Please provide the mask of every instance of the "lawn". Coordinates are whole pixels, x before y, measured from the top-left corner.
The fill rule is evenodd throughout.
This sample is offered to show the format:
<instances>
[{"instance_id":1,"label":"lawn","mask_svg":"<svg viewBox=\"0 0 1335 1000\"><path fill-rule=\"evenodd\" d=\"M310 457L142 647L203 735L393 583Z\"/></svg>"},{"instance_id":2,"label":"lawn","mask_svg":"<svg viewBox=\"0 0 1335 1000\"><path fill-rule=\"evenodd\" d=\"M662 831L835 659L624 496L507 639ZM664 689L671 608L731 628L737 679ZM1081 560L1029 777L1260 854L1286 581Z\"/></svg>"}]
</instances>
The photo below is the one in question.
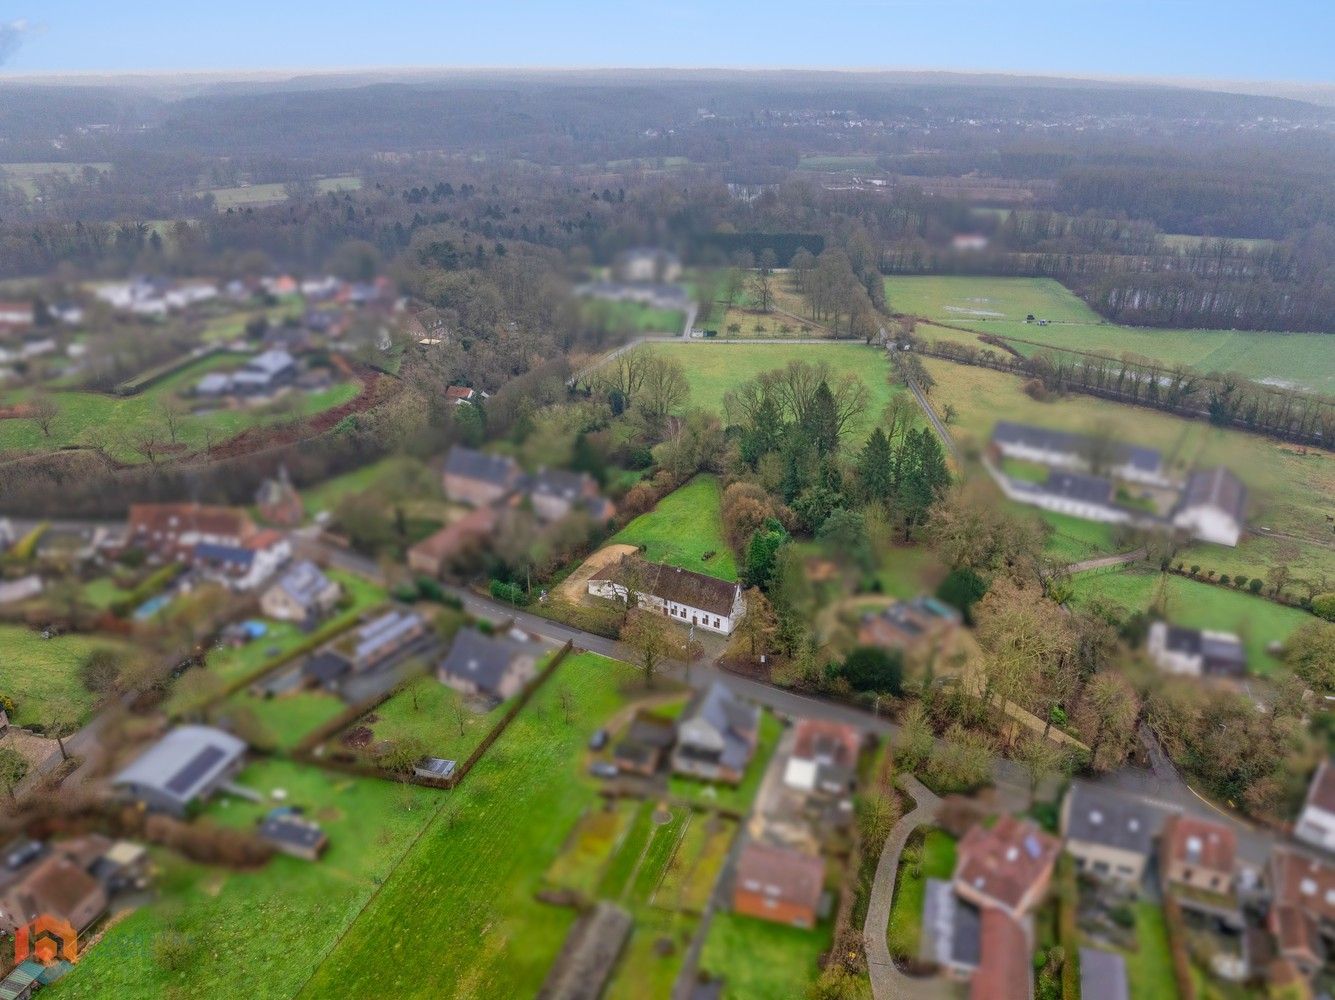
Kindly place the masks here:
<instances>
[{"instance_id":1,"label":"lawn","mask_svg":"<svg viewBox=\"0 0 1335 1000\"><path fill-rule=\"evenodd\" d=\"M1147 409L1074 394L1039 403L1022 392L1020 379L1009 374L928 358L924 364L936 383L929 395L938 412L949 402L958 412L950 431L966 457L980 455L997 420L1009 420L1081 432L1105 432L1126 441L1161 450L1167 471L1181 477L1192 469L1224 464L1243 480L1249 490L1249 526L1263 534L1266 530L1295 536L1283 558L1297 578L1322 573L1335 577L1335 535L1325 517L1335 512L1335 455L1316 449L1302 449L1238 430L1228 430ZM1230 550L1218 549L1218 572L1231 574L1252 565L1252 575L1264 575L1260 563L1266 547L1278 557L1277 546L1256 546L1256 539L1245 537L1235 571L1227 568Z\"/></svg>"},{"instance_id":2,"label":"lawn","mask_svg":"<svg viewBox=\"0 0 1335 1000\"><path fill-rule=\"evenodd\" d=\"M701 968L725 980L724 993L725 1000L770 1000L774 998L806 996L807 986L819 976L818 958L830 947L831 927L827 921L811 931L726 912L719 912L714 916L702 951Z\"/></svg>"},{"instance_id":3,"label":"lawn","mask_svg":"<svg viewBox=\"0 0 1335 1000\"><path fill-rule=\"evenodd\" d=\"M891 309L1012 340L1015 348L1027 356L1046 348L1106 353L1118 357L1127 354L1156 359L1165 364L1185 364L1202 372L1231 371L1249 378L1305 387L1327 393L1335 392L1335 337L1319 333L1148 328L1125 326L1107 322L1053 278L886 277L886 296ZM965 332L924 324L917 331L926 340L942 339L985 346ZM1028 314L1049 321L1045 326L1024 322Z\"/></svg>"},{"instance_id":4,"label":"lawn","mask_svg":"<svg viewBox=\"0 0 1335 1000\"><path fill-rule=\"evenodd\" d=\"M887 933L889 949L894 956L916 957L919 953L926 880L930 878L949 880L953 875L956 858L956 840L948 834L936 828L920 828L911 835L901 855Z\"/></svg>"},{"instance_id":5,"label":"lawn","mask_svg":"<svg viewBox=\"0 0 1335 1000\"><path fill-rule=\"evenodd\" d=\"M749 344L737 342L684 341L680 343L661 343L652 345L652 350L673 358L681 363L686 372L691 391L687 406L713 410L722 415L724 394L763 372L784 367L791 360L828 364L835 379L849 372L860 378L869 390L870 404L862 416L852 421L845 435L844 447L850 451L859 448L879 419L886 405L901 389L891 384L889 363L883 351L854 342L807 345L791 344Z\"/></svg>"},{"instance_id":6,"label":"lawn","mask_svg":"<svg viewBox=\"0 0 1335 1000\"><path fill-rule=\"evenodd\" d=\"M799 169L828 172L863 172L877 170L877 157L869 154L857 154L843 155L810 154L799 157Z\"/></svg>"},{"instance_id":7,"label":"lawn","mask_svg":"<svg viewBox=\"0 0 1335 1000\"><path fill-rule=\"evenodd\" d=\"M257 207L277 204L287 200L286 185L281 183L264 183L232 187L214 188L206 192L214 196L216 210L225 211L230 208ZM344 191L353 191L361 189L361 180L356 175L318 179L315 183L317 192L321 194Z\"/></svg>"},{"instance_id":8,"label":"lawn","mask_svg":"<svg viewBox=\"0 0 1335 1000\"><path fill-rule=\"evenodd\" d=\"M686 316L680 311L657 308L646 304L629 301L613 301L592 298L581 301L581 314L588 323L605 330L676 335L681 334Z\"/></svg>"},{"instance_id":9,"label":"lawn","mask_svg":"<svg viewBox=\"0 0 1335 1000\"><path fill-rule=\"evenodd\" d=\"M110 173L113 168L111 163L105 162L73 163L39 162L37 163L0 163L0 181L17 186L30 198L39 193L39 180L49 180L58 177L71 180L78 180L87 168L97 173Z\"/></svg>"},{"instance_id":10,"label":"lawn","mask_svg":"<svg viewBox=\"0 0 1335 1000\"><path fill-rule=\"evenodd\" d=\"M749 811L764 775L765 769L782 733L782 724L768 711L762 710L756 748L742 781L736 786L702 781L675 774L669 779L669 792L676 797L695 802L707 807L715 806L744 814Z\"/></svg>"},{"instance_id":11,"label":"lawn","mask_svg":"<svg viewBox=\"0 0 1335 1000\"><path fill-rule=\"evenodd\" d=\"M473 711L455 690L444 685L431 674L412 681L356 724L372 729L374 742L395 741L414 736L424 740L428 755L462 762L468 758L505 713L509 703L504 703L486 711Z\"/></svg>"},{"instance_id":12,"label":"lawn","mask_svg":"<svg viewBox=\"0 0 1335 1000\"><path fill-rule=\"evenodd\" d=\"M382 478L392 473L405 460L392 455L335 477L300 492L307 515L313 515L321 510L332 512L344 497L370 489Z\"/></svg>"},{"instance_id":13,"label":"lawn","mask_svg":"<svg viewBox=\"0 0 1335 1000\"><path fill-rule=\"evenodd\" d=\"M63 391L50 394L58 409L47 437L32 419L0 420L0 451L40 452L83 442L93 429L105 435L108 452L118 460L131 462L144 460L132 447L132 434L140 429L160 425L163 407L208 372L239 367L243 360L239 355L226 353L201 359L135 395L123 396L83 391ZM252 426L286 422L319 413L353 399L360 390L358 383L343 381L317 392L290 392L276 409L265 406L215 410L205 414L183 416L178 433L178 442L188 448L204 447L207 436L220 441ZM33 393L27 388L0 393L0 404L20 403ZM168 434L163 427L160 436L165 440Z\"/></svg>"},{"instance_id":14,"label":"lawn","mask_svg":"<svg viewBox=\"0 0 1335 1000\"><path fill-rule=\"evenodd\" d=\"M1251 594L1174 575L1156 573L1141 567L1110 571L1094 571L1074 577L1074 600L1078 603L1097 596L1133 610L1147 610L1162 597L1164 617L1175 624L1233 632L1240 636L1247 651L1249 672L1267 675L1280 665L1265 649L1270 642L1282 642L1298 626L1315 619L1299 609L1285 607Z\"/></svg>"},{"instance_id":15,"label":"lawn","mask_svg":"<svg viewBox=\"0 0 1335 1000\"><path fill-rule=\"evenodd\" d=\"M44 640L40 633L21 626L5 624L0 626L0 692L12 697L17 705L13 722L22 727L48 723L59 714L69 711L77 722L85 721L95 705L96 697L84 687L80 675L80 667L91 651L100 648L124 648L118 639L94 635L70 634Z\"/></svg>"},{"instance_id":16,"label":"lawn","mask_svg":"<svg viewBox=\"0 0 1335 1000\"><path fill-rule=\"evenodd\" d=\"M219 713L225 717L229 710L246 709L252 712L273 739L273 746L279 750L290 751L309 733L338 716L347 706L337 697L322 690L303 691L270 698L258 697L244 689L230 697L219 708Z\"/></svg>"},{"instance_id":17,"label":"lawn","mask_svg":"<svg viewBox=\"0 0 1335 1000\"><path fill-rule=\"evenodd\" d=\"M623 798L595 808L582 817L570 835L566 846L547 872L546 881L553 886L575 890L593 899L608 860L618 851L632 823L639 815L641 804L636 800Z\"/></svg>"},{"instance_id":18,"label":"lawn","mask_svg":"<svg viewBox=\"0 0 1335 1000\"><path fill-rule=\"evenodd\" d=\"M645 558L731 581L736 580L737 572L734 556L724 537L720 511L722 489L717 477L701 474L661 500L654 509L634 519L611 539L609 543L645 546Z\"/></svg>"},{"instance_id":19,"label":"lawn","mask_svg":"<svg viewBox=\"0 0 1335 1000\"><path fill-rule=\"evenodd\" d=\"M691 915L652 909L637 912L634 928L615 969L612 978L603 994L604 1000L640 1000L670 997L685 954L698 922L697 918ZM660 953L658 943L662 940L672 941L673 947Z\"/></svg>"},{"instance_id":20,"label":"lawn","mask_svg":"<svg viewBox=\"0 0 1335 1000\"><path fill-rule=\"evenodd\" d=\"M1142 901L1134 904L1138 951L1126 954L1130 1000L1171 1000L1178 995L1165 917L1160 907L1149 901Z\"/></svg>"}]
</instances>

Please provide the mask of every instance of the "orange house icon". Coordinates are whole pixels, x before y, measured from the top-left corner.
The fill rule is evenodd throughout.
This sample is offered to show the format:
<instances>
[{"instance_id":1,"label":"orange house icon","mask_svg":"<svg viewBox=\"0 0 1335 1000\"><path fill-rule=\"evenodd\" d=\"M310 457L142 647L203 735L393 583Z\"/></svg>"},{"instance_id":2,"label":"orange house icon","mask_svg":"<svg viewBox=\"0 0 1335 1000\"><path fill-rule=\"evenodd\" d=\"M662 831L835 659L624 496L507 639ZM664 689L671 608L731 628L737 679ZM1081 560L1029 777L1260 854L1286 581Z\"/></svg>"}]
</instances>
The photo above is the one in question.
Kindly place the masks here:
<instances>
[{"instance_id":1,"label":"orange house icon","mask_svg":"<svg viewBox=\"0 0 1335 1000\"><path fill-rule=\"evenodd\" d=\"M44 913L18 929L15 935L15 962L21 962L31 957L49 965L59 957L71 962L77 961L78 954L77 931L69 922Z\"/></svg>"}]
</instances>

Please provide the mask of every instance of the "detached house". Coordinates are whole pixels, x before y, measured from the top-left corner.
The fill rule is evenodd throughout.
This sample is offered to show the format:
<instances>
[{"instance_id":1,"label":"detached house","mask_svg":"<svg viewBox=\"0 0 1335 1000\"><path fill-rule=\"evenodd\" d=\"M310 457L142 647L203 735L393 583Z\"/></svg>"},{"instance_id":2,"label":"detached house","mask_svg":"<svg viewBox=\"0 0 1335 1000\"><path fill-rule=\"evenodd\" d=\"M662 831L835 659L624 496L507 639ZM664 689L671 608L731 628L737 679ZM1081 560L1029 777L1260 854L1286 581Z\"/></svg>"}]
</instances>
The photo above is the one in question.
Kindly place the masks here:
<instances>
[{"instance_id":1,"label":"detached house","mask_svg":"<svg viewBox=\"0 0 1335 1000\"><path fill-rule=\"evenodd\" d=\"M77 859L62 851L55 851L38 861L17 880L0 890L0 932L12 934L19 928L45 914L67 922L80 932L92 925L107 909L109 900L105 888Z\"/></svg>"},{"instance_id":2,"label":"detached house","mask_svg":"<svg viewBox=\"0 0 1335 1000\"><path fill-rule=\"evenodd\" d=\"M1153 851L1153 842L1163 824L1163 812L1138 798L1118 794L1106 788L1093 789L1077 781L1072 786L1063 804L1060 829L1066 840L1066 849L1074 858L1079 871L1098 878L1110 879L1132 885L1139 885Z\"/></svg>"},{"instance_id":3,"label":"detached house","mask_svg":"<svg viewBox=\"0 0 1335 1000\"><path fill-rule=\"evenodd\" d=\"M1328 758L1319 765L1309 786L1303 807L1293 831L1294 838L1328 851L1335 851L1335 772Z\"/></svg>"},{"instance_id":4,"label":"detached house","mask_svg":"<svg viewBox=\"0 0 1335 1000\"><path fill-rule=\"evenodd\" d=\"M1165 485L1161 454L1156 450L1142 447L1101 441L1071 432L999 420L994 428L991 443L1001 455L1080 473L1093 473L1148 485Z\"/></svg>"},{"instance_id":5,"label":"detached house","mask_svg":"<svg viewBox=\"0 0 1335 1000\"><path fill-rule=\"evenodd\" d=\"M750 841L746 844L738 859L733 891L734 911L740 914L803 928L810 928L816 925L823 888L825 865L819 856L800 851Z\"/></svg>"},{"instance_id":6,"label":"detached house","mask_svg":"<svg viewBox=\"0 0 1335 1000\"><path fill-rule=\"evenodd\" d=\"M534 643L511 634L498 636L488 635L474 628L460 630L455 637L448 654L440 663L437 670L438 680L463 694L480 694L497 703L511 698L536 676L538 648Z\"/></svg>"},{"instance_id":7,"label":"detached house","mask_svg":"<svg viewBox=\"0 0 1335 1000\"><path fill-rule=\"evenodd\" d=\"M783 784L798 791L833 796L843 796L850 792L855 782L857 765L862 743L861 733L855 727L831 721L803 719L795 727L793 749L784 771Z\"/></svg>"},{"instance_id":8,"label":"detached house","mask_svg":"<svg viewBox=\"0 0 1335 1000\"><path fill-rule=\"evenodd\" d=\"M1237 546L1245 524L1247 491L1240 479L1226 468L1217 467L1192 473L1172 516L1173 524L1196 538L1228 546Z\"/></svg>"},{"instance_id":9,"label":"detached house","mask_svg":"<svg viewBox=\"0 0 1335 1000\"><path fill-rule=\"evenodd\" d=\"M342 588L337 582L330 579L312 561L303 560L292 565L261 597L261 608L266 616L280 620L303 622L318 619L332 610L341 596Z\"/></svg>"},{"instance_id":10,"label":"detached house","mask_svg":"<svg viewBox=\"0 0 1335 1000\"><path fill-rule=\"evenodd\" d=\"M1247 663L1245 651L1240 639L1235 634L1176 626L1158 620L1151 625L1147 639L1147 652L1156 665L1167 673L1190 676L1239 677L1245 675Z\"/></svg>"},{"instance_id":11,"label":"detached house","mask_svg":"<svg viewBox=\"0 0 1335 1000\"><path fill-rule=\"evenodd\" d=\"M589 580L586 591L593 596L627 603L634 592L638 608L659 612L683 624L693 625L725 635L730 635L745 613L746 607L741 585L668 565L651 563L631 554L608 566L606 576Z\"/></svg>"},{"instance_id":12,"label":"detached house","mask_svg":"<svg viewBox=\"0 0 1335 1000\"><path fill-rule=\"evenodd\" d=\"M602 496L595 481L588 474L556 469L543 469L526 481L525 490L538 517L543 521L552 522L561 520L577 509L582 509L598 522L605 523L616 513L611 503Z\"/></svg>"},{"instance_id":13,"label":"detached house","mask_svg":"<svg viewBox=\"0 0 1335 1000\"><path fill-rule=\"evenodd\" d=\"M1183 815L1174 815L1165 822L1160 843L1160 874L1166 887L1183 887L1225 898L1232 897L1237 851L1236 835L1231 828L1222 824Z\"/></svg>"},{"instance_id":14,"label":"detached house","mask_svg":"<svg viewBox=\"0 0 1335 1000\"><path fill-rule=\"evenodd\" d=\"M997 908L1015 919L1023 917L1034 908L1046 892L1061 844L1059 840L1042 832L1034 823L1003 814L993 827L973 826L959 843L957 864L953 879L957 894L981 909Z\"/></svg>"},{"instance_id":15,"label":"detached house","mask_svg":"<svg viewBox=\"0 0 1335 1000\"><path fill-rule=\"evenodd\" d=\"M761 709L742 700L726 685L716 682L705 691L695 696L681 716L678 727L678 743L672 759L674 771L693 777L736 784L742 779L756 747Z\"/></svg>"},{"instance_id":16,"label":"detached house","mask_svg":"<svg viewBox=\"0 0 1335 1000\"><path fill-rule=\"evenodd\" d=\"M508 456L496 455L456 445L450 451L446 459L443 475L443 486L446 496L451 500L477 507L487 506L501 501L517 488L522 478L522 471L516 462Z\"/></svg>"},{"instance_id":17,"label":"detached house","mask_svg":"<svg viewBox=\"0 0 1335 1000\"><path fill-rule=\"evenodd\" d=\"M291 544L287 538L275 530L267 529L251 534L238 545L211 543L200 543L195 546L190 557L191 564L202 573L241 593L252 590L271 577L291 556Z\"/></svg>"},{"instance_id":18,"label":"detached house","mask_svg":"<svg viewBox=\"0 0 1335 1000\"><path fill-rule=\"evenodd\" d=\"M858 627L858 645L871 646L901 651L910 654L928 650L938 650L960 626L962 617L958 610L933 597L922 595L910 601L898 601L882 610L864 615Z\"/></svg>"}]
</instances>

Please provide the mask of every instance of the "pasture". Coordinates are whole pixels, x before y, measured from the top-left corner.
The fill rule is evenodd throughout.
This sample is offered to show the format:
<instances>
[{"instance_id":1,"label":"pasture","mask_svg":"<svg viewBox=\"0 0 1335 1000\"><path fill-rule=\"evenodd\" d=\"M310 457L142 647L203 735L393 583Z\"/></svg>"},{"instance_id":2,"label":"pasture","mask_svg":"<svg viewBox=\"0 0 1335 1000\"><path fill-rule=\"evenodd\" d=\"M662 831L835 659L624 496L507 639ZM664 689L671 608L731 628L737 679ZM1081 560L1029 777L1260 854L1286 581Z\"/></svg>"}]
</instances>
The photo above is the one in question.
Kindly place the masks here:
<instances>
[{"instance_id":1,"label":"pasture","mask_svg":"<svg viewBox=\"0 0 1335 1000\"><path fill-rule=\"evenodd\" d=\"M594 327L611 331L640 334L647 333L677 335L681 334L686 316L680 311L657 308L646 304L629 301L610 301L598 299L586 299L581 302L580 311L585 321Z\"/></svg>"},{"instance_id":2,"label":"pasture","mask_svg":"<svg viewBox=\"0 0 1335 1000\"><path fill-rule=\"evenodd\" d=\"M97 698L82 684L81 666L91 652L99 648L122 649L124 644L115 639L95 635L69 634L43 639L41 633L19 625L0 625L0 648L3 652L3 670L0 674L0 692L13 698L17 707L12 722L21 727L48 724L59 715L68 712L76 722L83 723L91 713Z\"/></svg>"},{"instance_id":3,"label":"pasture","mask_svg":"<svg viewBox=\"0 0 1335 1000\"><path fill-rule=\"evenodd\" d=\"M1153 608L1168 621L1185 626L1231 632L1240 636L1247 651L1249 672L1267 675L1281 665L1267 650L1270 643L1282 643L1295 628L1314 619L1304 611L1279 605L1249 593L1175 575L1158 573L1142 567L1130 567L1122 570L1090 572L1073 577L1074 599L1077 604L1097 597L1133 610L1147 611Z\"/></svg>"},{"instance_id":4,"label":"pasture","mask_svg":"<svg viewBox=\"0 0 1335 1000\"><path fill-rule=\"evenodd\" d=\"M737 579L737 568L733 554L724 537L720 511L722 488L716 476L701 474L658 502L655 508L634 519L608 542L645 547L644 557L654 562L660 562L731 581Z\"/></svg>"},{"instance_id":5,"label":"pasture","mask_svg":"<svg viewBox=\"0 0 1335 1000\"><path fill-rule=\"evenodd\" d=\"M863 415L852 422L845 436L845 447L850 450L859 448L889 402L902 388L890 383L890 366L884 352L857 342L834 342L827 344L773 344L713 343L702 341L651 344L651 350L677 360L684 368L691 391L687 406L712 410L723 416L724 394L763 372L780 368L794 360L828 364L833 379L848 374L856 375L868 388L870 401Z\"/></svg>"},{"instance_id":6,"label":"pasture","mask_svg":"<svg viewBox=\"0 0 1335 1000\"><path fill-rule=\"evenodd\" d=\"M209 189L206 193L214 197L215 208L219 211L252 207L264 207L282 203L288 199L287 185L280 183L262 183ZM362 185L361 179L353 175L316 179L315 186L318 194L334 193L359 190Z\"/></svg>"},{"instance_id":7,"label":"pasture","mask_svg":"<svg viewBox=\"0 0 1335 1000\"><path fill-rule=\"evenodd\" d=\"M111 163L103 162L75 163L38 162L34 163L0 163L0 183L11 184L19 188L29 198L39 195L43 184L59 179L74 181L80 179L86 170L96 173L109 173L113 168Z\"/></svg>"},{"instance_id":8,"label":"pasture","mask_svg":"<svg viewBox=\"0 0 1335 1000\"><path fill-rule=\"evenodd\" d=\"M986 347L968 332L936 325L943 323L1004 338L1026 357L1045 349L1093 352L1119 357L1127 354L1152 359L1169 366L1182 364L1205 373L1226 371L1273 384L1335 394L1335 336L1317 333L1154 328L1125 326L1106 322L1075 295L1053 279L936 277L887 277L886 296L891 309L935 321L919 325L918 334L926 340L944 340ZM1044 326L1024 321L1028 314L1049 322Z\"/></svg>"},{"instance_id":9,"label":"pasture","mask_svg":"<svg viewBox=\"0 0 1335 1000\"><path fill-rule=\"evenodd\" d=\"M158 439L169 440L162 422L163 409L207 372L239 367L241 357L224 353L199 360L136 395L124 396L85 391L62 391L49 394L58 409L47 436L33 419L18 418L0 420L0 452L37 452L86 443L91 432L102 434L111 457L127 463L145 460L132 443L136 432L159 427ZM359 383L343 381L316 392L290 391L274 404L217 409L210 412L182 416L178 433L178 447L182 450L204 447L206 440L221 441L251 427L309 417L354 399L359 390ZM9 405L24 402L33 395L28 388L0 393L0 404Z\"/></svg>"},{"instance_id":10,"label":"pasture","mask_svg":"<svg viewBox=\"0 0 1335 1000\"><path fill-rule=\"evenodd\" d=\"M1022 391L1020 379L1009 374L927 358L924 365L936 383L929 396L938 413L949 402L958 413L949 430L967 457L980 455L997 420L1010 420L1079 432L1106 431L1118 439L1161 450L1166 470L1180 476L1192 469L1224 464L1242 479L1249 491L1249 525L1262 537L1246 536L1238 550L1211 547L1218 557L1218 572L1233 574L1251 565L1251 575L1263 575L1262 560L1283 558L1296 578L1319 573L1335 576L1335 534L1326 518L1335 514L1335 455L1315 449L1302 449L1249 433L1223 429L1146 409L1074 394L1047 402L1035 401ZM1235 552L1237 571L1227 567Z\"/></svg>"}]
</instances>

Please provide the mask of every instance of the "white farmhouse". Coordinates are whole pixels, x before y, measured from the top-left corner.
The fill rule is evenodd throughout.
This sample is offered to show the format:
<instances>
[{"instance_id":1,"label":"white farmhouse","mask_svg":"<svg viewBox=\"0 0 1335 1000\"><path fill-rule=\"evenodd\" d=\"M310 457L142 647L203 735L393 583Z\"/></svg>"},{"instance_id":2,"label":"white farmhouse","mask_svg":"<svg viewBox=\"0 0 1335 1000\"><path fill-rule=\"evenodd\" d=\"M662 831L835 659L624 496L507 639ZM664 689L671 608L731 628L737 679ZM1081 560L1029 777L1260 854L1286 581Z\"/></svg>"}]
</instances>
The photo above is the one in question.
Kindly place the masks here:
<instances>
[{"instance_id":1,"label":"white farmhouse","mask_svg":"<svg viewBox=\"0 0 1335 1000\"><path fill-rule=\"evenodd\" d=\"M1223 466L1192 473L1172 517L1174 525L1188 532L1195 538L1228 546L1237 546L1245 523L1246 488L1236 476Z\"/></svg>"},{"instance_id":2,"label":"white farmhouse","mask_svg":"<svg viewBox=\"0 0 1335 1000\"><path fill-rule=\"evenodd\" d=\"M660 612L681 624L692 625L728 636L744 615L746 608L741 585L676 567L648 562L633 556L627 556L609 566L606 576L588 581L588 593L601 598L627 602L632 591L636 594L638 608Z\"/></svg>"}]
</instances>

